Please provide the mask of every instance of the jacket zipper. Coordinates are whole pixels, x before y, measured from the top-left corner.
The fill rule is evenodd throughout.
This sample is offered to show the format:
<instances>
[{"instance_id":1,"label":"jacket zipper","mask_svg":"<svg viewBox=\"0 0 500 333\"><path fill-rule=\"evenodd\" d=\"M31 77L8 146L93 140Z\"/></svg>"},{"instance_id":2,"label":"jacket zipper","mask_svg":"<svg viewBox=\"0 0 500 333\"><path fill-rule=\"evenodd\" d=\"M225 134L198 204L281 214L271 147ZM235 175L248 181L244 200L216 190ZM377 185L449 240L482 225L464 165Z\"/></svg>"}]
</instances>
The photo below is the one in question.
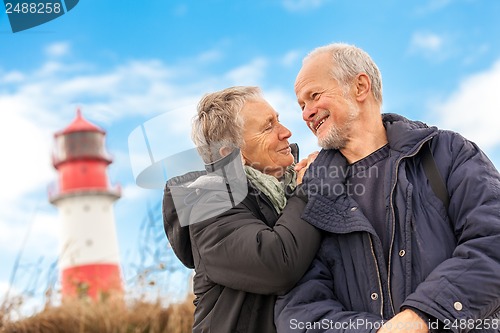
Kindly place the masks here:
<instances>
[{"instance_id":1,"label":"jacket zipper","mask_svg":"<svg viewBox=\"0 0 500 333\"><path fill-rule=\"evenodd\" d=\"M381 318L384 318L383 312L384 300L384 295L382 287L382 283L379 269L378 265L378 261L375 254L371 235L368 234L369 240L370 240L371 250L372 255L375 262L375 265L377 273L379 287L380 301L380 312Z\"/></svg>"},{"instance_id":2,"label":"jacket zipper","mask_svg":"<svg viewBox=\"0 0 500 333\"><path fill-rule=\"evenodd\" d=\"M390 195L390 203L392 218L393 216L392 227L391 242L389 250L388 267L387 271L388 275L387 279L388 283L388 294L391 307L393 313L395 316L395 311L392 297L391 292L391 267L392 253L395 235L395 220L396 220L394 208L393 197L397 182L398 173L399 165L403 159L413 157L422 149L423 145L427 143L433 137L430 137L419 145L418 149L416 149L414 153L402 157L398 160L396 164L395 177L395 181L392 187Z\"/></svg>"}]
</instances>

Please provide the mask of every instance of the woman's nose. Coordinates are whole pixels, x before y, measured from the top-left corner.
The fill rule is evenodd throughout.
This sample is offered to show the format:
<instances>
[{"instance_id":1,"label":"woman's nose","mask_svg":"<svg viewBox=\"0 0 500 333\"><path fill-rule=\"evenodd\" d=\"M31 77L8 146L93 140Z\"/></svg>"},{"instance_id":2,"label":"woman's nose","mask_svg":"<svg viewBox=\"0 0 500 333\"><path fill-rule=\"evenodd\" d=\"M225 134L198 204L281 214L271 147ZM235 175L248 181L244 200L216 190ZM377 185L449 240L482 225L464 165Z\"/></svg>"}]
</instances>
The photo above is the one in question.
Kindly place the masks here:
<instances>
[{"instance_id":1,"label":"woman's nose","mask_svg":"<svg viewBox=\"0 0 500 333\"><path fill-rule=\"evenodd\" d=\"M290 138L292 134L290 130L286 127L285 126L280 124L281 128L280 127L280 132L279 137L280 135L280 140L284 140Z\"/></svg>"}]
</instances>

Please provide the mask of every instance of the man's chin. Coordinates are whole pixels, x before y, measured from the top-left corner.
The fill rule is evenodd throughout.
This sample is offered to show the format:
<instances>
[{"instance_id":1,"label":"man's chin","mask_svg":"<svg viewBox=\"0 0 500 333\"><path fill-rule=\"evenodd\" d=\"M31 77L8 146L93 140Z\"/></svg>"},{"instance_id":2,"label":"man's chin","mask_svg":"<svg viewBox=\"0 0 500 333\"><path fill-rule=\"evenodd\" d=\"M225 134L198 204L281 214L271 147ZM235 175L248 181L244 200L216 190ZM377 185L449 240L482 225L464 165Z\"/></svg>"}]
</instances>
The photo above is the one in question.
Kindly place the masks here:
<instances>
[{"instance_id":1,"label":"man's chin","mask_svg":"<svg viewBox=\"0 0 500 333\"><path fill-rule=\"evenodd\" d=\"M345 142L340 140L331 140L331 138L318 138L318 145L322 148L326 150L333 149L337 149L337 150L341 149L345 146Z\"/></svg>"},{"instance_id":2,"label":"man's chin","mask_svg":"<svg viewBox=\"0 0 500 333\"><path fill-rule=\"evenodd\" d=\"M332 149L330 140L329 140L323 136L318 136L317 138L317 142L320 147L324 149Z\"/></svg>"}]
</instances>

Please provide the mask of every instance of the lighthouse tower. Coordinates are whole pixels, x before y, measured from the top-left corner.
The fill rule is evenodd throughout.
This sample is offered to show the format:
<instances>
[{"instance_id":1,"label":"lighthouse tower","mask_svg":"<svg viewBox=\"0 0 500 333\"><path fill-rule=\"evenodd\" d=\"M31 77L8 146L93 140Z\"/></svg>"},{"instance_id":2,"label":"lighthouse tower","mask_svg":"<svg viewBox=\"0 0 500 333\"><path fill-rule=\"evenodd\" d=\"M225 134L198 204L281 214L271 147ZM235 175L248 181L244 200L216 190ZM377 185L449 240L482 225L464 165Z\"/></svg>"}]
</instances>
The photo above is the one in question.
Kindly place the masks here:
<instances>
[{"instance_id":1,"label":"lighthouse tower","mask_svg":"<svg viewBox=\"0 0 500 333\"><path fill-rule=\"evenodd\" d=\"M58 180L54 189L49 193L50 201L58 208L61 222L61 244L59 262L59 269L61 273L62 294L63 299L87 296L95 300L110 296L123 296L123 287L119 262L119 252L114 219L113 204L120 196L120 187L110 187L107 174L107 167L112 161L105 149L105 131L84 119L79 109L75 118L69 126L54 134L55 144L52 157L54 166L58 174Z\"/></svg>"}]
</instances>

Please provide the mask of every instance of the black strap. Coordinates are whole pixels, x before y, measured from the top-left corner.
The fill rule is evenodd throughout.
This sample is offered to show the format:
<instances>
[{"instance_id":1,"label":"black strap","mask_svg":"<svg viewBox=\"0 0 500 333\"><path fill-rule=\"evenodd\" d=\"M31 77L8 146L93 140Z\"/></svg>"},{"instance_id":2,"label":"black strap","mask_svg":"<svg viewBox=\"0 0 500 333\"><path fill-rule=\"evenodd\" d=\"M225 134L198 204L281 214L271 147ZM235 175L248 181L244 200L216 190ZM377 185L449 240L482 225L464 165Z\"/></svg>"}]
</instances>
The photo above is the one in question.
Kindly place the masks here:
<instances>
[{"instance_id":1,"label":"black strap","mask_svg":"<svg viewBox=\"0 0 500 333\"><path fill-rule=\"evenodd\" d=\"M445 182L444 182L438 169L431 150L430 145L431 139L422 148L422 161L425 173L429 181L431 187L436 196L442 201L447 211L449 207L449 197Z\"/></svg>"},{"instance_id":2,"label":"black strap","mask_svg":"<svg viewBox=\"0 0 500 333\"><path fill-rule=\"evenodd\" d=\"M294 158L294 163L298 163L299 161L299 147L297 143L290 143L290 146L291 152Z\"/></svg>"}]
</instances>

